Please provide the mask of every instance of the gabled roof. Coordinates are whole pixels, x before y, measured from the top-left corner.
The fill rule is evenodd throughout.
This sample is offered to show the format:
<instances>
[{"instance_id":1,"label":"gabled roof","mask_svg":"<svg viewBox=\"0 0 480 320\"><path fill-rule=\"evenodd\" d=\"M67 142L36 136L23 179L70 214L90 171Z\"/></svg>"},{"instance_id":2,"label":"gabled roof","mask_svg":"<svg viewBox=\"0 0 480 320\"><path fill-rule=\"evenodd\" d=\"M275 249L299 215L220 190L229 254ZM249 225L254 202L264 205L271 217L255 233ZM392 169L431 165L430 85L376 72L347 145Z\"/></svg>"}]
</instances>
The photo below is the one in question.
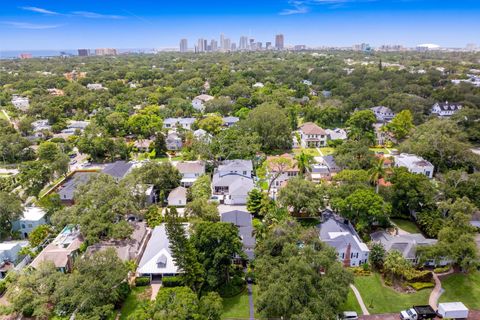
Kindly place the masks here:
<instances>
[{"instance_id":1,"label":"gabled roof","mask_svg":"<svg viewBox=\"0 0 480 320\"><path fill-rule=\"evenodd\" d=\"M376 114L391 114L395 113L389 108L384 106L375 106L377 107L373 107L369 110L371 110Z\"/></svg>"},{"instance_id":2,"label":"gabled roof","mask_svg":"<svg viewBox=\"0 0 480 320\"><path fill-rule=\"evenodd\" d=\"M38 221L42 219L43 219L46 213L42 208L36 207L26 207L23 212L23 217L20 219L18 220L23 221Z\"/></svg>"},{"instance_id":3,"label":"gabled roof","mask_svg":"<svg viewBox=\"0 0 480 320\"><path fill-rule=\"evenodd\" d=\"M231 211L225 212L221 214L221 221L224 222L228 222L233 224L239 227L245 227L252 226L252 216L249 212L238 210L235 210Z\"/></svg>"},{"instance_id":4,"label":"gabled roof","mask_svg":"<svg viewBox=\"0 0 480 320\"><path fill-rule=\"evenodd\" d=\"M133 165L134 164L124 161L116 161L116 162L108 164L102 171L102 172L111 176L118 179L122 179L131 169Z\"/></svg>"},{"instance_id":5,"label":"gabled roof","mask_svg":"<svg viewBox=\"0 0 480 320\"><path fill-rule=\"evenodd\" d=\"M177 163L176 167L179 171L181 174L196 173L201 174L205 173L205 163L204 163L200 161L192 161L188 162L181 162Z\"/></svg>"},{"instance_id":6,"label":"gabled roof","mask_svg":"<svg viewBox=\"0 0 480 320\"><path fill-rule=\"evenodd\" d=\"M171 191L168 196L168 201L170 201L174 199L186 199L187 195L187 189L181 186L179 186Z\"/></svg>"},{"instance_id":7,"label":"gabled roof","mask_svg":"<svg viewBox=\"0 0 480 320\"><path fill-rule=\"evenodd\" d=\"M166 230L165 223L155 227L148 242L143 255L138 266L137 272L141 274L176 274L180 272L172 256L172 253L170 247L170 242ZM186 228L188 225L184 225ZM160 260L161 264L158 263Z\"/></svg>"},{"instance_id":8,"label":"gabled roof","mask_svg":"<svg viewBox=\"0 0 480 320\"><path fill-rule=\"evenodd\" d=\"M320 127L314 123L310 122L305 122L300 128L300 132L301 130L304 134L311 135L324 135L326 134L325 130Z\"/></svg>"},{"instance_id":9,"label":"gabled roof","mask_svg":"<svg viewBox=\"0 0 480 320\"><path fill-rule=\"evenodd\" d=\"M438 107L441 111L456 111L461 109L462 107L462 105L458 103L449 103L447 100L446 102L442 102L438 103L435 104L434 107Z\"/></svg>"},{"instance_id":10,"label":"gabled roof","mask_svg":"<svg viewBox=\"0 0 480 320\"><path fill-rule=\"evenodd\" d=\"M240 119L238 117L230 116L226 116L228 117L223 117L222 119L224 123L235 123L239 121Z\"/></svg>"},{"instance_id":11,"label":"gabled roof","mask_svg":"<svg viewBox=\"0 0 480 320\"><path fill-rule=\"evenodd\" d=\"M95 172L76 172L73 176L68 179L57 191L59 195L61 200L73 200L75 192L79 186L87 183L92 176L98 174Z\"/></svg>"},{"instance_id":12,"label":"gabled roof","mask_svg":"<svg viewBox=\"0 0 480 320\"><path fill-rule=\"evenodd\" d=\"M435 239L429 239L425 238L422 234L418 234L392 235L384 231L378 231L370 235L373 241L381 243L384 247L386 251L391 251L396 250L400 252L405 258L410 259L416 259L416 250L417 246L428 245L433 245L438 241Z\"/></svg>"},{"instance_id":13,"label":"gabled roof","mask_svg":"<svg viewBox=\"0 0 480 320\"><path fill-rule=\"evenodd\" d=\"M253 166L252 161L248 160L242 160L236 159L238 160L225 160L220 166L219 164L218 170L219 172L240 171L251 171L253 170Z\"/></svg>"},{"instance_id":14,"label":"gabled roof","mask_svg":"<svg viewBox=\"0 0 480 320\"><path fill-rule=\"evenodd\" d=\"M214 99L214 97L210 95L204 94L202 94L197 96L193 99L196 100L200 100L204 102L209 101L213 99Z\"/></svg>"}]
</instances>

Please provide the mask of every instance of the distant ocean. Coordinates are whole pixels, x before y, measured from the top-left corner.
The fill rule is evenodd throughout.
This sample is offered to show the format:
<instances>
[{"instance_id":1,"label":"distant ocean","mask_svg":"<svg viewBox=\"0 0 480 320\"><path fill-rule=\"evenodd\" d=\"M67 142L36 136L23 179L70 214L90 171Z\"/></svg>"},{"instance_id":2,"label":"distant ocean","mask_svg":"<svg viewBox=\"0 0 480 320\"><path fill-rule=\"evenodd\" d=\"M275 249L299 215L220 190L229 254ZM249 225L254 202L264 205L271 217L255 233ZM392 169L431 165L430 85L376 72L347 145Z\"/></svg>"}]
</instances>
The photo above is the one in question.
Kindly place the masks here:
<instances>
[{"instance_id":1,"label":"distant ocean","mask_svg":"<svg viewBox=\"0 0 480 320\"><path fill-rule=\"evenodd\" d=\"M4 51L0 50L0 59L8 59L19 58L20 54L24 53L28 53L32 55L32 57L55 57L59 56L63 54L69 55L76 56L78 55L78 51L74 49L67 49L63 50L10 50ZM156 50L149 48L151 49L116 49L119 54L131 52L132 53L154 53ZM95 50L91 48L91 53L94 54Z\"/></svg>"}]
</instances>

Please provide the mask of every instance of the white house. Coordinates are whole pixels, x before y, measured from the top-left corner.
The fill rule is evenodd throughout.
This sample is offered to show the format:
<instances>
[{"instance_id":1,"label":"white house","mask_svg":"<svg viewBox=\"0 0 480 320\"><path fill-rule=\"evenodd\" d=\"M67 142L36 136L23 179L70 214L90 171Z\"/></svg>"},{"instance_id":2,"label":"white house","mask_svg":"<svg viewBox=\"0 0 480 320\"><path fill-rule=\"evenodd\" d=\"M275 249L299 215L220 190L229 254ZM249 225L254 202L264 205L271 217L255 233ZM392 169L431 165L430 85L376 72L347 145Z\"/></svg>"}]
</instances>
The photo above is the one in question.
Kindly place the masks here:
<instances>
[{"instance_id":1,"label":"white house","mask_svg":"<svg viewBox=\"0 0 480 320\"><path fill-rule=\"evenodd\" d=\"M205 174L205 163L201 161L190 161L186 162L181 162L177 163L176 167L182 175L181 184L184 187L190 187L201 175Z\"/></svg>"},{"instance_id":2,"label":"white house","mask_svg":"<svg viewBox=\"0 0 480 320\"><path fill-rule=\"evenodd\" d=\"M322 147L327 145L327 135L324 129L323 129L314 123L310 122L306 122L301 126L299 130L301 142L302 147L307 148L311 148Z\"/></svg>"},{"instance_id":3,"label":"white house","mask_svg":"<svg viewBox=\"0 0 480 320\"><path fill-rule=\"evenodd\" d=\"M334 128L336 129L325 129L326 134L329 140L346 140L347 138L347 133L344 129L338 128Z\"/></svg>"},{"instance_id":4,"label":"white house","mask_svg":"<svg viewBox=\"0 0 480 320\"><path fill-rule=\"evenodd\" d=\"M204 103L214 99L214 97L206 94L202 94L200 95L195 97L192 101L192 105L195 110L204 112L205 107Z\"/></svg>"},{"instance_id":5,"label":"white house","mask_svg":"<svg viewBox=\"0 0 480 320\"><path fill-rule=\"evenodd\" d=\"M28 238L28 235L37 227L41 225L46 224L46 220L45 218L46 212L42 209L38 207L26 207L24 209L22 218L21 218L13 223L13 230L19 232L22 238Z\"/></svg>"},{"instance_id":6,"label":"white house","mask_svg":"<svg viewBox=\"0 0 480 320\"><path fill-rule=\"evenodd\" d=\"M166 144L167 150L173 151L177 151L181 149L183 145L182 140L178 133L176 132L170 132L167 136L165 142L166 140Z\"/></svg>"},{"instance_id":7,"label":"white house","mask_svg":"<svg viewBox=\"0 0 480 320\"><path fill-rule=\"evenodd\" d=\"M152 280L160 279L164 276L170 276L179 274L181 271L177 266L172 256L172 252L170 247L170 243L166 229L165 224L160 225L155 227L152 232L141 259L138 265L137 272L138 276L148 276ZM185 228L188 228L188 225L184 225Z\"/></svg>"},{"instance_id":8,"label":"white house","mask_svg":"<svg viewBox=\"0 0 480 320\"><path fill-rule=\"evenodd\" d=\"M252 178L253 172L253 165L251 161L245 160L225 160L215 171L212 181L212 194L218 196L221 203L236 205L241 205L246 204L248 194L254 187L254 183Z\"/></svg>"},{"instance_id":9,"label":"white house","mask_svg":"<svg viewBox=\"0 0 480 320\"><path fill-rule=\"evenodd\" d=\"M433 105L431 113L436 115L440 117L449 117L456 113L457 112L462 109L462 105L457 103L450 103L447 101L444 103L436 103Z\"/></svg>"},{"instance_id":10,"label":"white house","mask_svg":"<svg viewBox=\"0 0 480 320\"><path fill-rule=\"evenodd\" d=\"M263 88L264 86L265 85L261 82L257 82L251 86L254 88Z\"/></svg>"},{"instance_id":11,"label":"white house","mask_svg":"<svg viewBox=\"0 0 480 320\"><path fill-rule=\"evenodd\" d=\"M30 106L29 103L29 99L28 97L24 97L17 95L13 95L12 98L11 102L14 106L16 108L22 111L26 111L28 110Z\"/></svg>"},{"instance_id":12,"label":"white house","mask_svg":"<svg viewBox=\"0 0 480 320\"><path fill-rule=\"evenodd\" d=\"M104 90L107 88L104 88L102 84L97 83L93 83L91 84L87 84L87 89L92 90Z\"/></svg>"},{"instance_id":13,"label":"white house","mask_svg":"<svg viewBox=\"0 0 480 320\"><path fill-rule=\"evenodd\" d=\"M227 127L231 127L232 126L240 120L238 117L230 116L226 117L224 117L222 118L223 122L223 125Z\"/></svg>"},{"instance_id":14,"label":"white house","mask_svg":"<svg viewBox=\"0 0 480 320\"><path fill-rule=\"evenodd\" d=\"M376 106L369 109L372 110L378 122L388 122L392 120L395 116L395 114L390 108L383 106Z\"/></svg>"},{"instance_id":15,"label":"white house","mask_svg":"<svg viewBox=\"0 0 480 320\"><path fill-rule=\"evenodd\" d=\"M185 206L187 202L187 189L181 186L179 186L171 191L168 196L167 201L168 199L168 206L174 206L178 207L181 206Z\"/></svg>"},{"instance_id":16,"label":"white house","mask_svg":"<svg viewBox=\"0 0 480 320\"><path fill-rule=\"evenodd\" d=\"M74 134L77 130L81 132L83 132L85 129L90 123L89 121L78 121L70 120L68 124L66 129L62 130L61 132L65 134Z\"/></svg>"},{"instance_id":17,"label":"white house","mask_svg":"<svg viewBox=\"0 0 480 320\"><path fill-rule=\"evenodd\" d=\"M433 178L434 166L428 161L416 155L410 154L402 153L399 155L394 156L395 162L395 167L403 167L407 168L409 172L413 173L426 175L429 178Z\"/></svg>"},{"instance_id":18,"label":"white house","mask_svg":"<svg viewBox=\"0 0 480 320\"><path fill-rule=\"evenodd\" d=\"M24 247L28 246L28 241L8 241L0 243L0 279L4 278L9 270L13 269L17 263L19 259L19 255L18 254L20 250Z\"/></svg>"},{"instance_id":19,"label":"white house","mask_svg":"<svg viewBox=\"0 0 480 320\"><path fill-rule=\"evenodd\" d=\"M318 227L321 240L335 249L338 255L338 258L345 267L351 267L360 266L368 261L370 251L365 243L361 241L359 236L349 221L339 216L328 210L325 210L322 215L323 222Z\"/></svg>"},{"instance_id":20,"label":"white house","mask_svg":"<svg viewBox=\"0 0 480 320\"><path fill-rule=\"evenodd\" d=\"M44 136L44 132L47 131L51 131L51 126L49 125L49 121L45 119L41 119L43 120L38 120L31 123L33 131L35 137L39 138L43 138Z\"/></svg>"},{"instance_id":21,"label":"white house","mask_svg":"<svg viewBox=\"0 0 480 320\"><path fill-rule=\"evenodd\" d=\"M181 128L187 130L191 130L191 127L193 123L194 123L196 119L194 118L167 118L164 120L163 127L166 129L170 129Z\"/></svg>"}]
</instances>

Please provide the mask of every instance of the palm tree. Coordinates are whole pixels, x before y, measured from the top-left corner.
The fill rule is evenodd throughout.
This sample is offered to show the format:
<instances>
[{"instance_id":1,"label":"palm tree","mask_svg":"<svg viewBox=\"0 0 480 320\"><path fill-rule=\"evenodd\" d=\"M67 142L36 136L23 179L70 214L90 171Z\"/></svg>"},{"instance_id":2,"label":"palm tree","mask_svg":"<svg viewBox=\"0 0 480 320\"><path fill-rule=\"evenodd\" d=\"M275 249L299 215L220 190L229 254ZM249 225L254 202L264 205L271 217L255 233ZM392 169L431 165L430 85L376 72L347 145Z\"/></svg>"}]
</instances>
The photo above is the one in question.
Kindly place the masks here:
<instances>
[{"instance_id":1,"label":"palm tree","mask_svg":"<svg viewBox=\"0 0 480 320\"><path fill-rule=\"evenodd\" d=\"M299 168L301 176L303 176L306 172L311 170L311 167L314 162L314 157L310 154L306 153L303 151L298 155L296 156L297 164L298 168Z\"/></svg>"},{"instance_id":2,"label":"palm tree","mask_svg":"<svg viewBox=\"0 0 480 320\"><path fill-rule=\"evenodd\" d=\"M370 182L376 186L376 192L378 195L379 189L379 180L383 177L385 176L384 159L383 157L377 160L369 171L369 178Z\"/></svg>"}]
</instances>

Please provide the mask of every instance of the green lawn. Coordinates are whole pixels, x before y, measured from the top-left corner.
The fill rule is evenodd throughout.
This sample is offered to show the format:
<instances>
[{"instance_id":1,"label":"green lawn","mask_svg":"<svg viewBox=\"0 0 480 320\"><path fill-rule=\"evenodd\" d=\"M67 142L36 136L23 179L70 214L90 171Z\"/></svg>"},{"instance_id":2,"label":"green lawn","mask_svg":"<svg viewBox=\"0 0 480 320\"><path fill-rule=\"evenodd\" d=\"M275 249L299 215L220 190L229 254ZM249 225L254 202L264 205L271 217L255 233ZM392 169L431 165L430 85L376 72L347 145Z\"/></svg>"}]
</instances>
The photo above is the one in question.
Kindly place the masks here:
<instances>
[{"instance_id":1,"label":"green lawn","mask_svg":"<svg viewBox=\"0 0 480 320\"><path fill-rule=\"evenodd\" d=\"M335 149L330 147L322 147L324 148L320 148L320 150L323 156L329 155L334 153Z\"/></svg>"},{"instance_id":2,"label":"green lawn","mask_svg":"<svg viewBox=\"0 0 480 320\"><path fill-rule=\"evenodd\" d=\"M420 229L419 229L415 223L409 220L405 219L391 219L392 222L401 229L410 233L421 233Z\"/></svg>"},{"instance_id":3,"label":"green lawn","mask_svg":"<svg viewBox=\"0 0 480 320\"><path fill-rule=\"evenodd\" d=\"M372 151L376 153L390 154L390 151L386 148L368 148Z\"/></svg>"},{"instance_id":4,"label":"green lawn","mask_svg":"<svg viewBox=\"0 0 480 320\"><path fill-rule=\"evenodd\" d=\"M297 148L293 150L296 155L301 153L302 151L306 153L306 154L310 154L310 155L315 157L320 156L320 154L316 148Z\"/></svg>"},{"instance_id":5,"label":"green lawn","mask_svg":"<svg viewBox=\"0 0 480 320\"><path fill-rule=\"evenodd\" d=\"M228 298L223 298L223 305L224 311L222 315L222 319L232 319L230 318L239 319L249 319L249 308L248 293L246 289L242 293L234 297ZM254 304L255 302L255 298L257 294L257 286L254 284L253 289Z\"/></svg>"},{"instance_id":6,"label":"green lawn","mask_svg":"<svg viewBox=\"0 0 480 320\"><path fill-rule=\"evenodd\" d=\"M2 109L0 109L0 120L3 120L8 121L8 119L5 115Z\"/></svg>"},{"instance_id":7,"label":"green lawn","mask_svg":"<svg viewBox=\"0 0 480 320\"><path fill-rule=\"evenodd\" d=\"M480 272L476 271L469 274L454 274L442 279L442 287L445 291L440 298L440 302L451 302L460 301L464 303L468 308L473 309L480 309Z\"/></svg>"},{"instance_id":8,"label":"green lawn","mask_svg":"<svg viewBox=\"0 0 480 320\"><path fill-rule=\"evenodd\" d=\"M122 306L120 320L127 320L128 316L135 312L137 308L141 307L141 302L149 300L151 292L149 286L143 286L141 287L134 287Z\"/></svg>"},{"instance_id":9,"label":"green lawn","mask_svg":"<svg viewBox=\"0 0 480 320\"><path fill-rule=\"evenodd\" d=\"M428 300L431 290L429 289L425 289L415 293L410 294L400 293L388 287L386 287L382 284L380 274L375 273L370 276L355 277L355 285L358 289L368 309L372 314L387 313L395 313L410 307L413 305L417 305L428 304Z\"/></svg>"},{"instance_id":10,"label":"green lawn","mask_svg":"<svg viewBox=\"0 0 480 320\"><path fill-rule=\"evenodd\" d=\"M350 288L347 298L347 300L340 308L341 311L354 311L359 315L363 314L361 308L352 290Z\"/></svg>"}]
</instances>

